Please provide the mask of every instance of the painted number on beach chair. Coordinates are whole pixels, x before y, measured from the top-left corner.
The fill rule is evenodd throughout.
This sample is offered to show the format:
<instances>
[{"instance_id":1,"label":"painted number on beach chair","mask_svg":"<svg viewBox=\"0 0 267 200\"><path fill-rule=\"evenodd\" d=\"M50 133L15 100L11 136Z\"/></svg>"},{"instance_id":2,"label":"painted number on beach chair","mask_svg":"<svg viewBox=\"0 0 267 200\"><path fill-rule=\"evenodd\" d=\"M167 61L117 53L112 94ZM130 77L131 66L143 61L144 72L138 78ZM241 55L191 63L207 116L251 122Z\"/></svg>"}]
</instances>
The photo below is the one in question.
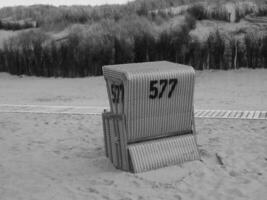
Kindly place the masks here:
<instances>
[{"instance_id":1,"label":"painted number on beach chair","mask_svg":"<svg viewBox=\"0 0 267 200\"><path fill-rule=\"evenodd\" d=\"M118 103L123 102L124 98L124 89L123 84L118 85L114 84L111 84L112 101L114 103Z\"/></svg>"},{"instance_id":2,"label":"painted number on beach chair","mask_svg":"<svg viewBox=\"0 0 267 200\"><path fill-rule=\"evenodd\" d=\"M150 93L149 98L151 99L160 98L158 99L162 98L163 95L165 90L166 90L167 85L170 85L170 89L168 93L168 98L171 98L173 92L177 84L178 80L176 79L163 79L159 80L151 80L150 83Z\"/></svg>"},{"instance_id":3,"label":"painted number on beach chair","mask_svg":"<svg viewBox=\"0 0 267 200\"><path fill-rule=\"evenodd\" d=\"M177 84L178 80L176 79L170 79L169 81L169 85L171 85L171 88L168 94L168 98L171 98L173 92Z\"/></svg>"}]
</instances>

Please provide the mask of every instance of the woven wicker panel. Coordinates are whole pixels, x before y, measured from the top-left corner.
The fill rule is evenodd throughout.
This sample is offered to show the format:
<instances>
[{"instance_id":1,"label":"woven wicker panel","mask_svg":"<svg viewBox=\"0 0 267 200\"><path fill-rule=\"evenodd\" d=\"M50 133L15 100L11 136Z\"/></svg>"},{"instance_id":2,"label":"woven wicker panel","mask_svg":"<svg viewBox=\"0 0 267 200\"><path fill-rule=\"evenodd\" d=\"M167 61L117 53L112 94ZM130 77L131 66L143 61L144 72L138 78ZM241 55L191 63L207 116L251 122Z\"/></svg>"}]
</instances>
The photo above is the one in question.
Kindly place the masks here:
<instances>
[{"instance_id":1,"label":"woven wicker panel","mask_svg":"<svg viewBox=\"0 0 267 200\"><path fill-rule=\"evenodd\" d=\"M112 113L122 112L125 114L126 120L126 126L127 138L129 142L139 141L144 138L155 137L171 132L182 132L192 130L193 109L194 75L194 71L192 67L166 62L152 62L148 63L143 63L120 65L107 66L103 67L103 73L108 83L118 79L122 82L124 89L124 101L122 102L123 106L118 106L123 109L117 109L117 107L110 101ZM157 97L153 99L150 98L151 93L151 81L158 81L154 86L158 91ZM178 81L170 97L168 97L173 85L170 81L174 79ZM159 97L164 84L164 80L168 81L160 99ZM108 95L112 95L110 91ZM112 90L109 87L108 90Z\"/></svg>"},{"instance_id":2,"label":"woven wicker panel","mask_svg":"<svg viewBox=\"0 0 267 200\"><path fill-rule=\"evenodd\" d=\"M126 139L125 128L124 123L125 125L125 120L124 116L104 111L102 114L104 139L106 155L111 161L116 168L122 169L126 171L129 171L129 162Z\"/></svg>"},{"instance_id":3,"label":"woven wicker panel","mask_svg":"<svg viewBox=\"0 0 267 200\"><path fill-rule=\"evenodd\" d=\"M150 141L146 142L129 145L129 151L133 169L134 172L137 173L159 168L167 166L172 165L178 164L187 161L195 160L200 158L194 134L188 134L186 135L178 136L155 140Z\"/></svg>"},{"instance_id":4,"label":"woven wicker panel","mask_svg":"<svg viewBox=\"0 0 267 200\"><path fill-rule=\"evenodd\" d=\"M122 152L121 147L119 143L119 134L118 125L119 127L118 120L119 121L117 117L112 117L112 114L107 112L102 113L103 123L104 138L106 155L111 161L116 168L121 168L122 159L121 156Z\"/></svg>"},{"instance_id":5,"label":"woven wicker panel","mask_svg":"<svg viewBox=\"0 0 267 200\"><path fill-rule=\"evenodd\" d=\"M109 137L110 131L108 124L108 121L105 116L105 111L102 115L103 129L104 140L105 148L105 153L106 157L109 157L110 153L110 141Z\"/></svg>"}]
</instances>

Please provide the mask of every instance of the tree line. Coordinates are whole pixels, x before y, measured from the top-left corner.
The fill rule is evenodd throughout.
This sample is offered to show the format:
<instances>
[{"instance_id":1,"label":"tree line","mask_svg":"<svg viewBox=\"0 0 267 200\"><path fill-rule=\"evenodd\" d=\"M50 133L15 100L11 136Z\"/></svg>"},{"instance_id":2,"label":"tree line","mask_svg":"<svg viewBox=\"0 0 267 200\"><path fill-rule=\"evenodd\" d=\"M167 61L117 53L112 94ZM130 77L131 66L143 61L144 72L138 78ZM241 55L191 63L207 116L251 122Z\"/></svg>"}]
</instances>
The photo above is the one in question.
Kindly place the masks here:
<instances>
[{"instance_id":1,"label":"tree line","mask_svg":"<svg viewBox=\"0 0 267 200\"><path fill-rule=\"evenodd\" d=\"M136 15L132 15L124 18L118 21L105 19L91 25L86 26L79 24L73 26L68 36L63 41L56 41L50 36L39 30L27 32L23 32L17 36L12 38L5 43L3 50L0 50L0 71L8 72L12 74L21 75L21 74L50 77L80 77L97 75L101 75L103 65L164 60L191 65L197 70L212 69L219 69L223 70L232 69L237 69L241 67L256 68L267 68L267 35L261 37L251 33L247 33L243 39L238 39L233 36L226 36L218 31L211 33L206 41L200 41L190 36L189 31L195 28L195 20L191 15L186 15L183 25L171 26L166 29L159 31L151 21L144 17Z\"/></svg>"},{"instance_id":2,"label":"tree line","mask_svg":"<svg viewBox=\"0 0 267 200\"><path fill-rule=\"evenodd\" d=\"M134 14L142 15L146 15L149 10L160 9L167 8L171 6L176 6L187 3L193 2L195 0L137 0L128 3L124 5L114 5L88 6L59 6L59 7L48 5L19 6L13 7L6 7L0 9L0 19L7 18L11 18L15 20L22 20L28 18L33 20L37 22L38 26L46 29L51 30L60 28L64 28L71 24L80 23L92 24L100 21L104 19L114 20L117 21L127 16Z\"/></svg>"},{"instance_id":3,"label":"tree line","mask_svg":"<svg viewBox=\"0 0 267 200\"><path fill-rule=\"evenodd\" d=\"M198 20L202 20L207 19L224 21L229 22L238 22L243 18L248 15L251 14L258 16L266 16L267 12L267 6L265 5L260 6L262 7L256 7L251 5L247 5L245 4L241 7L242 4L238 6L238 4L234 6L234 12L232 9L231 13L225 6L217 6L209 8L205 5L201 3L195 3L187 9L187 13L188 12ZM234 15L234 19L231 19L231 15ZM233 20L235 21L230 21Z\"/></svg>"},{"instance_id":4,"label":"tree line","mask_svg":"<svg viewBox=\"0 0 267 200\"><path fill-rule=\"evenodd\" d=\"M32 28L36 28L38 26L36 22L36 25L35 22L30 22L24 21L20 22L14 21L4 21L0 20L0 30L2 29L7 30L11 30L13 31L27 29Z\"/></svg>"},{"instance_id":5,"label":"tree line","mask_svg":"<svg viewBox=\"0 0 267 200\"><path fill-rule=\"evenodd\" d=\"M123 5L106 5L91 7L93 6L61 6L57 7L48 5L20 6L0 8L0 19L7 18L11 18L16 21L20 20L29 19L36 21L39 27L45 28L51 30L60 28L64 28L71 24L78 23L85 23L92 24L100 21L104 19L111 19L118 21L128 15L137 14L140 16L153 17L153 10L161 11L167 8L180 6L187 4L187 5L194 4L186 11L190 13L197 19L213 19L226 21L230 22L230 15L223 3L216 6L212 6L208 7L193 0L136 0ZM267 9L266 4L257 7L257 9L252 6L244 4L243 6L238 6L238 3L235 9L236 16L235 20L238 21L248 14L252 13L261 16L265 15L266 17ZM209 5L214 5L216 2L209 0ZM164 14L170 15L173 13L169 12Z\"/></svg>"}]
</instances>

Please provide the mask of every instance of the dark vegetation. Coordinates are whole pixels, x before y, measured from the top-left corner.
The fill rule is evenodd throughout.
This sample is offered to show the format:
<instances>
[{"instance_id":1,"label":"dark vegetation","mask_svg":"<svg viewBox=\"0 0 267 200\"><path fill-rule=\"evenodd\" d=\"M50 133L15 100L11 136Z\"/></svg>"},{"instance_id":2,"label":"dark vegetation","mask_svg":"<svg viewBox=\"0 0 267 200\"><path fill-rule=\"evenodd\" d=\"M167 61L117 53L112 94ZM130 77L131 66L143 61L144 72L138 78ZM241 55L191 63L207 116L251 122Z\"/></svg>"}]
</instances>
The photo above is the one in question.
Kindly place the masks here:
<instances>
[{"instance_id":1,"label":"dark vegetation","mask_svg":"<svg viewBox=\"0 0 267 200\"><path fill-rule=\"evenodd\" d=\"M211 20L220 20L222 21L231 22L231 16L230 14L225 7L221 6L214 7L209 9L203 4L198 3L200 4L193 4L193 5L189 7L187 11L198 20L210 19ZM236 6L235 9L235 15L234 22L238 22L243 18L248 15L251 14L258 16L266 16L267 14L267 5L259 7L259 9L256 9L247 5L247 6L240 7Z\"/></svg>"},{"instance_id":2,"label":"dark vegetation","mask_svg":"<svg viewBox=\"0 0 267 200\"><path fill-rule=\"evenodd\" d=\"M195 4L190 7L189 7L187 11L198 20L211 19L225 21L230 22L230 16L227 11L224 7L217 7L213 8L210 12L203 4Z\"/></svg>"},{"instance_id":3,"label":"dark vegetation","mask_svg":"<svg viewBox=\"0 0 267 200\"><path fill-rule=\"evenodd\" d=\"M91 24L106 19L118 21L126 16L136 14L140 16L147 16L150 10L161 9L168 8L172 6L177 6L186 3L190 3L195 1L193 0L137 0L124 5L105 5L92 7L90 6L62 6L58 7L46 5L35 5L26 7L22 6L1 8L0 13L0 18L6 18L11 17L15 20L21 20L29 18L37 22L39 26L44 28L53 30L57 28L61 25L61 27L67 26L73 23ZM161 14L166 15L163 11Z\"/></svg>"},{"instance_id":4,"label":"dark vegetation","mask_svg":"<svg viewBox=\"0 0 267 200\"><path fill-rule=\"evenodd\" d=\"M267 16L267 2L264 6L260 7L257 13L256 12L256 16Z\"/></svg>"},{"instance_id":5,"label":"dark vegetation","mask_svg":"<svg viewBox=\"0 0 267 200\"><path fill-rule=\"evenodd\" d=\"M11 31L20 30L32 28L36 28L37 27L37 23L31 22L15 22L17 21L11 22L5 22L0 20L0 31L1 29L8 30L13 30Z\"/></svg>"},{"instance_id":6,"label":"dark vegetation","mask_svg":"<svg viewBox=\"0 0 267 200\"><path fill-rule=\"evenodd\" d=\"M201 7L194 7L185 14L184 23L173 26L169 26L163 30L158 28L172 18L172 14L164 12L152 13L148 10L174 6L179 1L159 1L152 0L148 1L139 1L122 6L102 6L94 8L88 6L82 7L65 7L37 6L22 8L7 8L0 11L0 16L8 17L12 12L16 20L30 18L37 21L40 26L37 30L25 31L7 41L0 53L0 70L19 75L23 74L30 75L52 77L77 77L97 75L102 75L102 65L164 60L191 65L197 70L210 69L237 69L241 67L258 68L267 68L267 35L261 37L248 32L243 39L238 39L233 36L226 36L218 31L211 33L206 41L199 41L188 33L195 28L196 20L206 19ZM72 28L67 37L59 41L52 38L46 31L60 27L65 27L72 24ZM20 13L17 9L22 9Z\"/></svg>"}]
</instances>

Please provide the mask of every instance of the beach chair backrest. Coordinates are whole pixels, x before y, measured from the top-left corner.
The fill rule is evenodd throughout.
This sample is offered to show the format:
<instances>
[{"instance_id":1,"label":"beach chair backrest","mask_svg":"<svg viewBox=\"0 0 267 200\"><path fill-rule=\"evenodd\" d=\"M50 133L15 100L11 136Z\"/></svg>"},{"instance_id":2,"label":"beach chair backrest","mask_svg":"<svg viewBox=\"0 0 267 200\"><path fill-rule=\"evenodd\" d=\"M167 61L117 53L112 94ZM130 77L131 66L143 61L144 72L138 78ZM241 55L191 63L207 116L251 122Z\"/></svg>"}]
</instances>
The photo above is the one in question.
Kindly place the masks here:
<instances>
[{"instance_id":1,"label":"beach chair backrest","mask_svg":"<svg viewBox=\"0 0 267 200\"><path fill-rule=\"evenodd\" d=\"M126 131L126 138L128 143L132 143L159 137L175 135L178 133L183 134L188 131L192 130L193 116L193 100L195 73L192 67L163 61L161 62L138 63L132 64L117 65L103 66L103 73L106 81L111 111L116 114L121 114L125 115Z\"/></svg>"}]
</instances>

